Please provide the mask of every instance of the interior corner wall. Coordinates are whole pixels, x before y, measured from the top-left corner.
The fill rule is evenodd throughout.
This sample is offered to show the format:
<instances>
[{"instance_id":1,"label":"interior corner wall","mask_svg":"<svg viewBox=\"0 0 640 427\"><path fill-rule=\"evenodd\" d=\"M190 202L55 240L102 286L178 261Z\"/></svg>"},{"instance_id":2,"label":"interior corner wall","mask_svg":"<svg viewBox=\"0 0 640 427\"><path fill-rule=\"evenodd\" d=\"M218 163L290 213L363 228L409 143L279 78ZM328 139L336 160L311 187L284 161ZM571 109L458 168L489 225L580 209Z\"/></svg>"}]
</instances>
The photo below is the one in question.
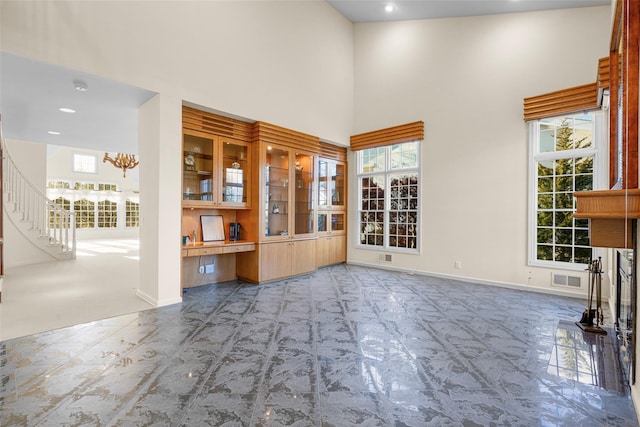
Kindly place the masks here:
<instances>
[{"instance_id":1,"label":"interior corner wall","mask_svg":"<svg viewBox=\"0 0 640 427\"><path fill-rule=\"evenodd\" d=\"M353 224L349 241L348 256L350 262L470 279L476 281L559 292L569 289L552 288L550 269L528 267L527 255L528 227L528 132L523 117L523 98L596 81L598 59L609 54L611 12L608 6L525 13L431 20L355 24L355 134L418 120L425 122L425 138L421 147L422 184L420 218L420 255L393 253L393 263L378 264L379 251L358 249L357 179L350 179L349 224ZM350 176L355 178L355 157L352 153L350 160ZM586 284L574 295L586 296Z\"/></svg>"},{"instance_id":2,"label":"interior corner wall","mask_svg":"<svg viewBox=\"0 0 640 427\"><path fill-rule=\"evenodd\" d=\"M4 241L3 262L6 274L10 276L12 267L45 262L54 261L52 257L36 247L21 235L19 229L15 227L12 221L5 211L13 208L12 203L5 203L3 211L3 235ZM41 191L44 192L46 184L46 145L37 143L6 139L7 151L23 176Z\"/></svg>"}]
</instances>

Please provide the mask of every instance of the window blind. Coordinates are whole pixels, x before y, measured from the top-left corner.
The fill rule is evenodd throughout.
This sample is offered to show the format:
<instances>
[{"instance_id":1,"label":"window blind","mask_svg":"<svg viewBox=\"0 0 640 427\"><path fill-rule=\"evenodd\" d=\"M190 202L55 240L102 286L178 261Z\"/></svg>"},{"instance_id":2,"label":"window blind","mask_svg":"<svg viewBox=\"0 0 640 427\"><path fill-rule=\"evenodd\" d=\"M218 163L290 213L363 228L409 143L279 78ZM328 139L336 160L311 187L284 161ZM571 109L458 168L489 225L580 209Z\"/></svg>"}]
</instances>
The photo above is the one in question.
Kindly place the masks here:
<instances>
[{"instance_id":1,"label":"window blind","mask_svg":"<svg viewBox=\"0 0 640 427\"><path fill-rule=\"evenodd\" d=\"M350 141L350 148L354 151L378 147L424 139L424 122L420 121L409 123L379 130L372 131L351 136Z\"/></svg>"},{"instance_id":2,"label":"window blind","mask_svg":"<svg viewBox=\"0 0 640 427\"><path fill-rule=\"evenodd\" d=\"M541 95L530 97L524 99L524 120L527 121L567 114L571 114L583 111L587 111L600 108L602 90L609 87L610 64L609 57L599 59L596 82L573 87L556 91Z\"/></svg>"}]
</instances>

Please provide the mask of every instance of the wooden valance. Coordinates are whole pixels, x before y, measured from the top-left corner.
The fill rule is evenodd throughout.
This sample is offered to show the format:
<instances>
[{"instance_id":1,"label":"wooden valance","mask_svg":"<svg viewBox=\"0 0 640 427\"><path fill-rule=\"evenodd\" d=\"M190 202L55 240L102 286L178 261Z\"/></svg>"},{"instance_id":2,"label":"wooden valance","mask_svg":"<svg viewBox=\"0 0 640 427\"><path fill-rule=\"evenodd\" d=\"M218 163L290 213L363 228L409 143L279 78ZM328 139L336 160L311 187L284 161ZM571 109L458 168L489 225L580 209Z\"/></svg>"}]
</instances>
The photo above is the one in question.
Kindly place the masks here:
<instances>
[{"instance_id":1,"label":"wooden valance","mask_svg":"<svg viewBox=\"0 0 640 427\"><path fill-rule=\"evenodd\" d=\"M251 142L252 132L252 123L246 122L185 106L183 106L183 128L193 130L200 131L227 137L246 142Z\"/></svg>"},{"instance_id":2,"label":"wooden valance","mask_svg":"<svg viewBox=\"0 0 640 427\"><path fill-rule=\"evenodd\" d=\"M609 88L610 84L610 57L604 57L599 59L597 81L598 89L605 89Z\"/></svg>"},{"instance_id":3,"label":"wooden valance","mask_svg":"<svg viewBox=\"0 0 640 427\"><path fill-rule=\"evenodd\" d=\"M531 97L524 99L524 117L525 121L534 120L579 112L592 110L600 108L601 96L604 89L609 87L610 71L610 61L609 57L599 58L596 82L560 90L545 94Z\"/></svg>"},{"instance_id":4,"label":"wooden valance","mask_svg":"<svg viewBox=\"0 0 640 427\"><path fill-rule=\"evenodd\" d=\"M377 147L424 139L424 121L418 121L410 123L351 136L350 141L351 150L360 150Z\"/></svg>"},{"instance_id":5,"label":"wooden valance","mask_svg":"<svg viewBox=\"0 0 640 427\"><path fill-rule=\"evenodd\" d=\"M590 110L598 108L598 88L596 82L578 86L524 99L524 119L527 121Z\"/></svg>"}]
</instances>

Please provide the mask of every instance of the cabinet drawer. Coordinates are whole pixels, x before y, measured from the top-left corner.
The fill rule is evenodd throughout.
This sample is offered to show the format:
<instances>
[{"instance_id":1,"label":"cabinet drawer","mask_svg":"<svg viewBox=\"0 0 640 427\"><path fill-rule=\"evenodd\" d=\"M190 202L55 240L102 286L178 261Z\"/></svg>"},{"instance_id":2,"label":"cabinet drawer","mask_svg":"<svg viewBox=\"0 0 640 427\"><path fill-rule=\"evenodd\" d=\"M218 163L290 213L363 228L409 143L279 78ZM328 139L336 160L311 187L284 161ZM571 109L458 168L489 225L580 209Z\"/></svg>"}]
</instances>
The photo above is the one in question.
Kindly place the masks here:
<instances>
[{"instance_id":1,"label":"cabinet drawer","mask_svg":"<svg viewBox=\"0 0 640 427\"><path fill-rule=\"evenodd\" d=\"M200 248L188 249L187 254L187 256L196 256L209 255L220 254L224 253L225 248L221 247L211 247L209 248Z\"/></svg>"},{"instance_id":2,"label":"cabinet drawer","mask_svg":"<svg viewBox=\"0 0 640 427\"><path fill-rule=\"evenodd\" d=\"M255 244L244 244L242 245L235 245L222 248L223 249L223 253L231 253L246 252L255 250Z\"/></svg>"}]
</instances>

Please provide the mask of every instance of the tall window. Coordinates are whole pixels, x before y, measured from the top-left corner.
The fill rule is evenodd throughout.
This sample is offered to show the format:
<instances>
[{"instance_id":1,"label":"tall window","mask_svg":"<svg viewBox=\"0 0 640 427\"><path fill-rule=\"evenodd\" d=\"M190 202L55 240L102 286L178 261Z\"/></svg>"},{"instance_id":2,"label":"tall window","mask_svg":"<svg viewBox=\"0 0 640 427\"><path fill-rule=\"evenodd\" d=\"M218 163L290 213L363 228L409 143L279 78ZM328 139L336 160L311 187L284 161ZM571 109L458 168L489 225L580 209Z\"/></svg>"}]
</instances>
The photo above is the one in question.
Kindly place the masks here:
<instances>
[{"instance_id":1,"label":"tall window","mask_svg":"<svg viewBox=\"0 0 640 427\"><path fill-rule=\"evenodd\" d=\"M598 187L596 180L599 176L596 123L600 121L596 114L586 113L584 114L543 119L531 123L531 187L530 244L529 257L530 264L554 267L583 268L593 256L589 241L588 219L574 218L575 206L573 192L593 190Z\"/></svg>"},{"instance_id":2,"label":"tall window","mask_svg":"<svg viewBox=\"0 0 640 427\"><path fill-rule=\"evenodd\" d=\"M117 227L117 203L109 200L105 200L103 201L99 201L97 205L98 209L98 222L97 224L98 228L113 228Z\"/></svg>"},{"instance_id":3,"label":"tall window","mask_svg":"<svg viewBox=\"0 0 640 427\"><path fill-rule=\"evenodd\" d=\"M139 203L128 199L126 201L126 227L139 227Z\"/></svg>"},{"instance_id":4,"label":"tall window","mask_svg":"<svg viewBox=\"0 0 640 427\"><path fill-rule=\"evenodd\" d=\"M86 199L82 199L74 202L74 210L76 218L76 228L95 228L95 203Z\"/></svg>"},{"instance_id":5,"label":"tall window","mask_svg":"<svg viewBox=\"0 0 640 427\"><path fill-rule=\"evenodd\" d=\"M419 174L419 141L390 145L390 146L365 149L358 152L359 229L359 245L366 247L374 247L388 249L401 249L418 252Z\"/></svg>"},{"instance_id":6,"label":"tall window","mask_svg":"<svg viewBox=\"0 0 640 427\"><path fill-rule=\"evenodd\" d=\"M54 228L69 228L69 221L64 219L58 214L52 210L49 210L49 227ZM52 202L57 205L58 208L66 210L70 210L71 202L67 199L60 197L50 202Z\"/></svg>"}]
</instances>

